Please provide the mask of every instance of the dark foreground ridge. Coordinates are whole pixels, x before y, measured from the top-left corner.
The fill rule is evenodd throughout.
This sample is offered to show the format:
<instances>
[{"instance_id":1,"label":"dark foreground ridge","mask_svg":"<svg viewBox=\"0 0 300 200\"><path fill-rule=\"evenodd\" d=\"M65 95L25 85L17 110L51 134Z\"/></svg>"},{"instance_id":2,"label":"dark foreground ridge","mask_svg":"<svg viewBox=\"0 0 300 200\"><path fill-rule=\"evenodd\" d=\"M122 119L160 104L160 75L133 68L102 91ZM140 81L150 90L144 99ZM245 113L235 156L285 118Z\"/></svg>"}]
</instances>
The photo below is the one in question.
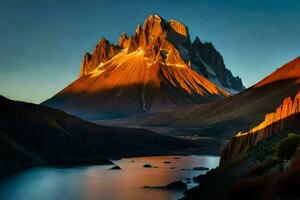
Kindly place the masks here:
<instances>
[{"instance_id":1,"label":"dark foreground ridge","mask_svg":"<svg viewBox=\"0 0 300 200\"><path fill-rule=\"evenodd\" d=\"M195 141L188 140L165 136L149 131L141 129L117 128L96 125L60 111L46 107L28 103L13 101L0 96L0 168L3 173L14 170L35 165L48 164L112 164L109 159L133 156L155 155L170 154L176 152L183 152L191 148L198 148L199 144Z\"/></svg>"}]
</instances>

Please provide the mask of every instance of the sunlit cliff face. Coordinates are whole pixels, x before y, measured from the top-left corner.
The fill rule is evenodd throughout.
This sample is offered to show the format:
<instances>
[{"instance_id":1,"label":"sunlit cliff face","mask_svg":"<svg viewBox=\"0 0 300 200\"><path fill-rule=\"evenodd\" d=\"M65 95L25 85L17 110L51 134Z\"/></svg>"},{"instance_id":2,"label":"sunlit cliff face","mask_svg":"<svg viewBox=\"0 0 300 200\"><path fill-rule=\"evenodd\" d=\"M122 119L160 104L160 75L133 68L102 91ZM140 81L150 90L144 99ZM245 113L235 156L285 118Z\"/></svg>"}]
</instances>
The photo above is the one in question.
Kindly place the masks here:
<instances>
[{"instance_id":1,"label":"sunlit cliff face","mask_svg":"<svg viewBox=\"0 0 300 200\"><path fill-rule=\"evenodd\" d=\"M278 122L297 114L300 113L300 92L294 97L289 97L284 99L282 104L277 108L275 112L269 113L265 115L265 117L264 121L260 123L260 124L246 132L240 132L235 136L240 137L249 134L258 134L267 127ZM273 133L278 132L283 128L286 126L283 123L282 126L276 127L278 128L273 129Z\"/></svg>"},{"instance_id":2,"label":"sunlit cliff face","mask_svg":"<svg viewBox=\"0 0 300 200\"><path fill-rule=\"evenodd\" d=\"M229 161L245 150L247 147L258 144L261 141L271 136L279 133L286 128L290 126L296 122L299 122L300 116L299 118L300 110L300 93L299 91L295 97L291 97L285 98L280 106L276 110L276 111L265 115L265 119L258 125L248 131L244 132L240 132L228 142L226 148L223 149L221 159L221 165Z\"/></svg>"}]
</instances>

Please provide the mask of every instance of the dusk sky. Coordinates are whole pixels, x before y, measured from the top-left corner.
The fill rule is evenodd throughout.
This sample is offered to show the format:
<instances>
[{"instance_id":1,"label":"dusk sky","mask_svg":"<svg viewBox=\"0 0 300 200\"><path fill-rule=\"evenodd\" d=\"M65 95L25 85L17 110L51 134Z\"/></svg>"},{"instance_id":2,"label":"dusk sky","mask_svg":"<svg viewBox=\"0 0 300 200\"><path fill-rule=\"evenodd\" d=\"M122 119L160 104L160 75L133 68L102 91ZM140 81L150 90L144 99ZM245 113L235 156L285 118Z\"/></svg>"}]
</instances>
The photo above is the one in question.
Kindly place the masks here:
<instances>
[{"instance_id":1,"label":"dusk sky","mask_svg":"<svg viewBox=\"0 0 300 200\"><path fill-rule=\"evenodd\" d=\"M131 0L125 1L100 0L96 1L75 1L59 0L55 1L13 0L0 0L0 94L12 99L39 103L49 98L62 89L78 77L83 56L86 51L92 51L98 41L102 36L115 43L124 30L129 36L133 33L137 25L142 23L149 14L157 14L166 19L174 18L188 26L192 40L198 35L201 40L211 42L222 55L227 67L233 74L241 77L245 86L248 87L255 83L283 64L300 55L300 1L296 0L250 1L217 1L211 0L177 1L165 0L135 1Z\"/></svg>"}]
</instances>

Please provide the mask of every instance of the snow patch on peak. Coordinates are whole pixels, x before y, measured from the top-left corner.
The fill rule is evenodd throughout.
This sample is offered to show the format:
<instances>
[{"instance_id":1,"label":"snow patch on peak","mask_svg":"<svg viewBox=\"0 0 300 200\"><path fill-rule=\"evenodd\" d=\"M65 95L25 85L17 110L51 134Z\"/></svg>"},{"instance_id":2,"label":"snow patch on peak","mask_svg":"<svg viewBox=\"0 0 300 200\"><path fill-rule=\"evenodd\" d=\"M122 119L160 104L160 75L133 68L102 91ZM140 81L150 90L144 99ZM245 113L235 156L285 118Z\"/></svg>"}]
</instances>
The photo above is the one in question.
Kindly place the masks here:
<instances>
[{"instance_id":1,"label":"snow patch on peak","mask_svg":"<svg viewBox=\"0 0 300 200\"><path fill-rule=\"evenodd\" d=\"M104 69L102 69L102 68L104 64L105 63L100 63L96 69L90 72L89 73L90 77L93 78L100 75L101 74L106 70Z\"/></svg>"},{"instance_id":2,"label":"snow patch on peak","mask_svg":"<svg viewBox=\"0 0 300 200\"><path fill-rule=\"evenodd\" d=\"M107 65L115 65L114 71L115 70L129 59L132 58L136 57L140 57L144 55L144 51L140 48L139 47L136 51L130 52L132 53L127 54L128 48L121 50L118 54L108 61L103 63L100 63L95 70L92 71L87 74L92 78L96 77L102 74L107 69Z\"/></svg>"},{"instance_id":3,"label":"snow patch on peak","mask_svg":"<svg viewBox=\"0 0 300 200\"><path fill-rule=\"evenodd\" d=\"M212 67L205 62L204 61L199 55L198 58L202 63L205 67L207 71L212 78L216 78L217 76Z\"/></svg>"},{"instance_id":4,"label":"snow patch on peak","mask_svg":"<svg viewBox=\"0 0 300 200\"><path fill-rule=\"evenodd\" d=\"M209 79L211 81L218 86L224 90L228 92L233 95L239 93L239 91L235 90L232 88L230 83L227 76L227 85L230 87L225 87L220 83L219 79L218 79L216 74L212 67L205 62L200 56L198 53L196 55L198 59L199 59L206 69L208 73ZM201 73L196 65L192 64L193 69L195 69L198 73L202 74Z\"/></svg>"},{"instance_id":5,"label":"snow patch on peak","mask_svg":"<svg viewBox=\"0 0 300 200\"><path fill-rule=\"evenodd\" d=\"M185 64L170 63L168 63L160 62L160 64L165 66L172 67L184 68L188 66Z\"/></svg>"}]
</instances>

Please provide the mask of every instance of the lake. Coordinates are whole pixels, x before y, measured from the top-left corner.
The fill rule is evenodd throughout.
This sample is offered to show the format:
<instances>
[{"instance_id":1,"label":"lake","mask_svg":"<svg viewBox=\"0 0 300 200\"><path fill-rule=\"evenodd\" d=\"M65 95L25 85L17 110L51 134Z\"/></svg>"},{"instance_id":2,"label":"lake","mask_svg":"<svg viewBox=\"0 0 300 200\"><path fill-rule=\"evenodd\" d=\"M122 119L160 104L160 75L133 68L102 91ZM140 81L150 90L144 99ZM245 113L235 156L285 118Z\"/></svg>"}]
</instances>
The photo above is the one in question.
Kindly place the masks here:
<instances>
[{"instance_id":1,"label":"lake","mask_svg":"<svg viewBox=\"0 0 300 200\"><path fill-rule=\"evenodd\" d=\"M108 165L86 166L65 168L44 166L28 169L0 180L0 200L7 200L72 200L161 200L168 200L177 199L183 196L183 192L161 189L153 189L143 188L143 186L163 186L175 181L184 180L204 173L207 171L201 171L191 170L195 167L202 167L215 168L219 162L219 157L213 156L205 156L191 155L189 156L163 156L143 157L127 158L112 162L122 168L122 170L107 170L114 165ZM143 168L144 163L159 167L157 168ZM192 181L188 186L189 188L198 185ZM164 163L165 161L171 163Z\"/></svg>"}]
</instances>

